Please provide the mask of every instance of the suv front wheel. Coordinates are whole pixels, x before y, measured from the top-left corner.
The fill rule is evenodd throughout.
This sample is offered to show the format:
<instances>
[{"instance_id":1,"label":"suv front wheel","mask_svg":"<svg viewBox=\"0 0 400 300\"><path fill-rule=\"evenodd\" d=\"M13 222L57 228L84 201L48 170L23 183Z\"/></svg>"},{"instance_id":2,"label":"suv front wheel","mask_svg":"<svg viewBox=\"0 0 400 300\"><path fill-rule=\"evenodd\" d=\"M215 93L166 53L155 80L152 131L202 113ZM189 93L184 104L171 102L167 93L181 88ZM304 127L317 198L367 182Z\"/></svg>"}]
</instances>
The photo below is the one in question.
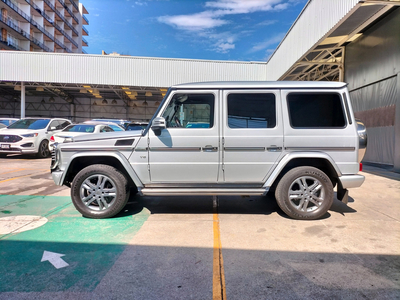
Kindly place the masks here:
<instances>
[{"instance_id":1,"label":"suv front wheel","mask_svg":"<svg viewBox=\"0 0 400 300\"><path fill-rule=\"evenodd\" d=\"M328 210L331 206L333 202L333 186L331 180L325 173L318 169L313 167L298 167L291 170L284 175L278 184L276 189L275 196L279 207L289 216L296 219L303 219L312 220L317 219L325 215Z\"/></svg>"},{"instance_id":2,"label":"suv front wheel","mask_svg":"<svg viewBox=\"0 0 400 300\"><path fill-rule=\"evenodd\" d=\"M97 164L89 166L81 170L75 177L71 185L71 195L72 201L77 210L85 217L98 219L112 217L122 210L126 204L129 197L129 191L126 177L117 169L108 165Z\"/></svg>"}]
</instances>

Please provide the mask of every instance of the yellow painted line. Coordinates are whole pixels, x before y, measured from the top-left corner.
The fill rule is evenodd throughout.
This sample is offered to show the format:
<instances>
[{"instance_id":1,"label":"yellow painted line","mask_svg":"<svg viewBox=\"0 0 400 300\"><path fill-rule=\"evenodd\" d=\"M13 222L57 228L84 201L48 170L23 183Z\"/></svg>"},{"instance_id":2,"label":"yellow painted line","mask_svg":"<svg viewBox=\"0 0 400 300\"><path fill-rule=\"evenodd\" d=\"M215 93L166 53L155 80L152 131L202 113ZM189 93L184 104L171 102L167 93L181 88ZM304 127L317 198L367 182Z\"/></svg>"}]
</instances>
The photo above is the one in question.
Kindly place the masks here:
<instances>
[{"instance_id":1,"label":"yellow painted line","mask_svg":"<svg viewBox=\"0 0 400 300\"><path fill-rule=\"evenodd\" d=\"M0 181L0 183L8 182L9 181L18 179L26 177L33 176L40 174L44 173L43 172L41 173L37 173L26 175L21 176L17 177L10 178L5 180Z\"/></svg>"},{"instance_id":2,"label":"yellow painted line","mask_svg":"<svg viewBox=\"0 0 400 300\"><path fill-rule=\"evenodd\" d=\"M26 169L14 169L14 170L6 172L4 172L0 173L0 175L6 174L9 173L20 172L18 171L28 170Z\"/></svg>"},{"instance_id":3,"label":"yellow painted line","mask_svg":"<svg viewBox=\"0 0 400 300\"><path fill-rule=\"evenodd\" d=\"M225 278L224 272L222 252L222 248L220 236L220 230L218 213L217 208L217 197L213 195L213 232L214 236L213 251L213 300L222 300L226 299Z\"/></svg>"}]
</instances>

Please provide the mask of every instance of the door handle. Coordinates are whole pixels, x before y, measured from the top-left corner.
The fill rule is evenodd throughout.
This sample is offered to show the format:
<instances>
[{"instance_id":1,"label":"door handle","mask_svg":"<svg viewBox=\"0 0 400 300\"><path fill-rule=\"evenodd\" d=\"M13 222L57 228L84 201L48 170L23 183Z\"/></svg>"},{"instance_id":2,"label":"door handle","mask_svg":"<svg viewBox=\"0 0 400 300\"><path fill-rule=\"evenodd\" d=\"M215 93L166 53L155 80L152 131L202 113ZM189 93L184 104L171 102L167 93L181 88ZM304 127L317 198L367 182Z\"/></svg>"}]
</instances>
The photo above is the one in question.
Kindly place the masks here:
<instances>
[{"instance_id":1,"label":"door handle","mask_svg":"<svg viewBox=\"0 0 400 300\"><path fill-rule=\"evenodd\" d=\"M211 145L207 145L201 149L206 152L214 152L218 151L218 147L214 147Z\"/></svg>"},{"instance_id":2,"label":"door handle","mask_svg":"<svg viewBox=\"0 0 400 300\"><path fill-rule=\"evenodd\" d=\"M271 147L267 147L267 151L272 152L280 152L282 151L282 147L272 146Z\"/></svg>"}]
</instances>

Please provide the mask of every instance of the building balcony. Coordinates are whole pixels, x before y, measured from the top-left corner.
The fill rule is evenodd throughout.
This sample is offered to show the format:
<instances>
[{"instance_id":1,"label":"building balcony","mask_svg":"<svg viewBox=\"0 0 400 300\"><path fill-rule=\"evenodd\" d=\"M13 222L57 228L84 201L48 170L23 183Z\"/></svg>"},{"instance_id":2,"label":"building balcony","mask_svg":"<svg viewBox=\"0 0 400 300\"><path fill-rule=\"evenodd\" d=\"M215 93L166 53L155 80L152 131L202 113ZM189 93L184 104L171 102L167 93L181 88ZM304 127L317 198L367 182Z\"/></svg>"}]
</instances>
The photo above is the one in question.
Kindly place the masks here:
<instances>
[{"instance_id":1,"label":"building balcony","mask_svg":"<svg viewBox=\"0 0 400 300\"><path fill-rule=\"evenodd\" d=\"M83 24L85 25L89 25L89 21L83 14L82 16L83 20Z\"/></svg>"},{"instance_id":2,"label":"building balcony","mask_svg":"<svg viewBox=\"0 0 400 300\"><path fill-rule=\"evenodd\" d=\"M58 0L60 4L61 3L62 4L64 8L76 22L77 23L79 23L79 20L78 19L74 14L68 7L64 1L62 0Z\"/></svg>"},{"instance_id":3,"label":"building balcony","mask_svg":"<svg viewBox=\"0 0 400 300\"><path fill-rule=\"evenodd\" d=\"M82 27L82 35L87 36L89 35L89 33L87 29L83 26Z\"/></svg>"},{"instance_id":4,"label":"building balcony","mask_svg":"<svg viewBox=\"0 0 400 300\"><path fill-rule=\"evenodd\" d=\"M82 37L82 46L88 46L88 42L86 41L87 40Z\"/></svg>"},{"instance_id":5,"label":"building balcony","mask_svg":"<svg viewBox=\"0 0 400 300\"><path fill-rule=\"evenodd\" d=\"M79 8L77 4L72 0L69 0L69 1L73 6L76 10L76 12L79 12Z\"/></svg>"},{"instance_id":6,"label":"building balcony","mask_svg":"<svg viewBox=\"0 0 400 300\"><path fill-rule=\"evenodd\" d=\"M11 41L7 41L6 39L7 38L2 36L1 31L0 34L0 45L3 46L4 46L11 50L26 51L28 51L27 50L20 47L15 43Z\"/></svg>"}]
</instances>

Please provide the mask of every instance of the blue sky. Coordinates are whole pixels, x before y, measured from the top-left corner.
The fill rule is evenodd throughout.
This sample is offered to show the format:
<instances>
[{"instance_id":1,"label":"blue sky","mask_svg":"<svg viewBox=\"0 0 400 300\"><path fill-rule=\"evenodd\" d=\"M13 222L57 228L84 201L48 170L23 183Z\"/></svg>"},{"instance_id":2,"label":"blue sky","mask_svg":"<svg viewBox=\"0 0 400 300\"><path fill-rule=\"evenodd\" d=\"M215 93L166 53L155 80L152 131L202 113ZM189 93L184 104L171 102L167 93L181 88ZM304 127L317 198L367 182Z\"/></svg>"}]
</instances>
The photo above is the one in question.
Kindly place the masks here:
<instances>
[{"instance_id":1,"label":"blue sky","mask_svg":"<svg viewBox=\"0 0 400 300\"><path fill-rule=\"evenodd\" d=\"M217 60L254 61L266 61L292 25L308 0L211 0L205 1L193 0L81 0L88 12L89 26L86 26L90 35L84 38L88 41L90 47L83 47L90 54L100 54L103 49L106 53L116 52L122 54L136 56L177 58Z\"/></svg>"}]
</instances>

